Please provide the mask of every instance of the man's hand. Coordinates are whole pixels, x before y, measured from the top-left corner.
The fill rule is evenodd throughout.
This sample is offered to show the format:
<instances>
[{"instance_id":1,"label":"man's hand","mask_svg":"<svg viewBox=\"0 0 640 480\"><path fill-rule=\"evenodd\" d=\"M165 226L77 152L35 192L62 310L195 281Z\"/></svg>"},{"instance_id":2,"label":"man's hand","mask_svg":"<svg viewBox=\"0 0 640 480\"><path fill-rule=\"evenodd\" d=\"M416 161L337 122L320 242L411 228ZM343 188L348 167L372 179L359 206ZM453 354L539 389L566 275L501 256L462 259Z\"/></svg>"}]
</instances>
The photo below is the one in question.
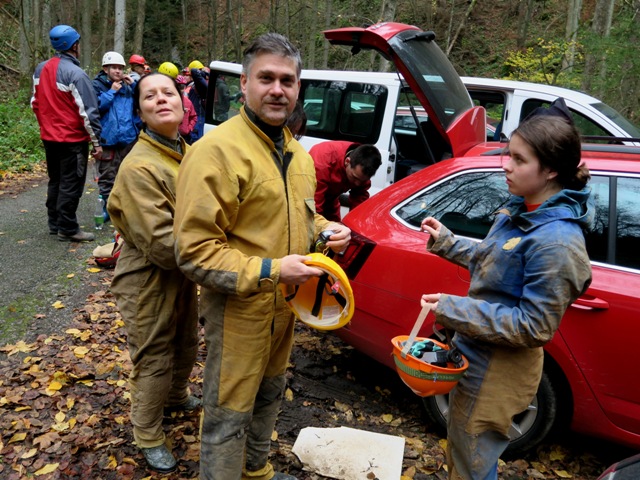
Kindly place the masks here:
<instances>
[{"instance_id":1,"label":"man's hand","mask_svg":"<svg viewBox=\"0 0 640 480\"><path fill-rule=\"evenodd\" d=\"M99 147L95 147L91 152L91 154L95 160L100 160L102 156L103 150L101 146L97 146Z\"/></svg>"},{"instance_id":2,"label":"man's hand","mask_svg":"<svg viewBox=\"0 0 640 480\"><path fill-rule=\"evenodd\" d=\"M339 253L345 250L349 243L351 238L351 230L343 224L331 222L327 228L336 232L330 238L326 245L334 251L334 252Z\"/></svg>"},{"instance_id":3,"label":"man's hand","mask_svg":"<svg viewBox=\"0 0 640 480\"><path fill-rule=\"evenodd\" d=\"M430 234L433 240L436 241L438 240L440 232L442 225L442 223L432 217L426 217L421 223L421 230Z\"/></svg>"},{"instance_id":4,"label":"man's hand","mask_svg":"<svg viewBox=\"0 0 640 480\"><path fill-rule=\"evenodd\" d=\"M319 277L324 273L320 269L306 265L303 261L307 261L309 257L301 255L288 255L281 259L280 277L279 282L284 284L297 285L304 283L312 277Z\"/></svg>"}]
</instances>

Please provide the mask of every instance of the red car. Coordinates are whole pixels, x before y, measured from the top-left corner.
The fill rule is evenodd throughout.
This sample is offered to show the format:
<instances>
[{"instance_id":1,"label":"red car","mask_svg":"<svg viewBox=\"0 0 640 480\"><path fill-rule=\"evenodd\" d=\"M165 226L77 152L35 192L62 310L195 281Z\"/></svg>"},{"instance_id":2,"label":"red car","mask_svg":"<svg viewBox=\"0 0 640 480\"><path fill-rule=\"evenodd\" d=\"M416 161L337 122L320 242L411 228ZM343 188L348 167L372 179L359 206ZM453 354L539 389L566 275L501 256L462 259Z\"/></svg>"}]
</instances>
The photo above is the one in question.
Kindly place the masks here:
<instances>
[{"instance_id":1,"label":"red car","mask_svg":"<svg viewBox=\"0 0 640 480\"><path fill-rule=\"evenodd\" d=\"M423 293L445 292L465 296L469 283L469 272L425 251L428 235L418 229L425 216L436 216L456 234L479 240L489 231L495 213L509 196L501 164L503 145L485 142L484 111L473 106L459 78L433 41L433 34L407 25L385 23L364 29L353 28L328 31L324 35L334 44L351 46L353 51L369 48L377 49L393 62L413 90L431 125L420 125L432 154L414 168L416 172L373 196L343 218L352 231L353 240L346 252L337 259L349 276L354 291L356 312L350 324L336 332L344 341L393 369L391 338L409 333L420 310L419 300ZM593 285L568 310L554 339L545 347L545 370L539 390L529 409L514 419L510 451L530 449L543 440L557 420L568 420L574 430L640 448L640 384L637 372L637 340L640 336L640 148L613 144L585 146L583 157L592 172L591 186L597 205L596 228L585 237L593 268ZM444 427L447 410L447 397L427 397L424 402L430 417ZM434 316L429 316L420 336L432 336Z\"/></svg>"}]
</instances>

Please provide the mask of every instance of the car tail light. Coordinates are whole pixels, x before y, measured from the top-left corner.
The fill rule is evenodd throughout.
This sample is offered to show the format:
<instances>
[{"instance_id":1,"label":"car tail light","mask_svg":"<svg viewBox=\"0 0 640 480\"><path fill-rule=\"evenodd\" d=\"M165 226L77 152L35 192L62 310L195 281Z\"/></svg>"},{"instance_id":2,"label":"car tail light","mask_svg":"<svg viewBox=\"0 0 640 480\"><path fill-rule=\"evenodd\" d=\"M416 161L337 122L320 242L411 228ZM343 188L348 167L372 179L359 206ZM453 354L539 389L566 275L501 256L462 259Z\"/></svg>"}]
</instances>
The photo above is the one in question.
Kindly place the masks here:
<instances>
[{"instance_id":1,"label":"car tail light","mask_svg":"<svg viewBox=\"0 0 640 480\"><path fill-rule=\"evenodd\" d=\"M346 273L349 279L354 280L366 260L373 250L376 244L369 239L359 234L352 231L350 243L346 250L334 257L334 259L343 269Z\"/></svg>"}]
</instances>

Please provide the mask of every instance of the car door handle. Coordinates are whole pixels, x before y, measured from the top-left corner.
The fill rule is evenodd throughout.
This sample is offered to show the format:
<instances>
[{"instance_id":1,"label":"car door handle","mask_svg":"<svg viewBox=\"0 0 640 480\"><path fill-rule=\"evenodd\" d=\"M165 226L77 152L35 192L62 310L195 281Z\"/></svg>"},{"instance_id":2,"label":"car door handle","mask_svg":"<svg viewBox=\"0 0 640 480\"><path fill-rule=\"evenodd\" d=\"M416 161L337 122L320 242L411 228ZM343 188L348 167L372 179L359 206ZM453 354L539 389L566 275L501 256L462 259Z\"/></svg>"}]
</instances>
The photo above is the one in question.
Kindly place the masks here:
<instances>
[{"instance_id":1,"label":"car door handle","mask_svg":"<svg viewBox=\"0 0 640 480\"><path fill-rule=\"evenodd\" d=\"M578 307L584 307L592 309L603 310L609 308L609 303L606 301L596 297L590 296L581 296L576 300L572 306L574 305Z\"/></svg>"}]
</instances>

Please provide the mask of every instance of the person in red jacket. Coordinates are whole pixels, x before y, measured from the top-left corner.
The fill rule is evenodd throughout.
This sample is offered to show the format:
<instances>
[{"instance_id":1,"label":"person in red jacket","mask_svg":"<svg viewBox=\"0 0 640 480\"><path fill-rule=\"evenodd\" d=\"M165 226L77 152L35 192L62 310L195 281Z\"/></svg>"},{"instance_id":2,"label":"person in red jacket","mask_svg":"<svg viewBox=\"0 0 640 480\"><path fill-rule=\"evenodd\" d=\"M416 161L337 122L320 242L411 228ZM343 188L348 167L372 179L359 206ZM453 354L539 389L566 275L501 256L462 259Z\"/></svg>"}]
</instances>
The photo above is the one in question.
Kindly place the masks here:
<instances>
[{"instance_id":1,"label":"person in red jacket","mask_svg":"<svg viewBox=\"0 0 640 480\"><path fill-rule=\"evenodd\" d=\"M40 135L44 146L49 179L46 204L48 215L49 234L56 235L60 241L84 242L94 240L94 235L80 230L76 214L80 199L83 193L86 178L88 158L88 143L93 144L93 157L99 160L103 152L100 143L101 127L98 106L98 99L87 74L81 69L78 59L80 34L68 25L57 25L50 30L50 42L56 53L52 58L40 63L33 74L33 94L31 105L40 126Z\"/></svg>"},{"instance_id":2,"label":"person in red jacket","mask_svg":"<svg viewBox=\"0 0 640 480\"><path fill-rule=\"evenodd\" d=\"M365 145L344 141L330 141L315 145L309 151L314 161L316 173L317 185L315 196L316 211L328 220L341 221L340 206L340 195L349 191L349 209L354 208L369 198L370 180L381 164L381 154L374 145Z\"/></svg>"},{"instance_id":3,"label":"person in red jacket","mask_svg":"<svg viewBox=\"0 0 640 480\"><path fill-rule=\"evenodd\" d=\"M188 79L182 75L177 75L176 82L182 96L183 105L185 114L182 122L179 127L179 134L190 144L192 143L191 138L191 133L194 129L197 122L197 112L192 102L185 93L185 88L188 83Z\"/></svg>"}]
</instances>

